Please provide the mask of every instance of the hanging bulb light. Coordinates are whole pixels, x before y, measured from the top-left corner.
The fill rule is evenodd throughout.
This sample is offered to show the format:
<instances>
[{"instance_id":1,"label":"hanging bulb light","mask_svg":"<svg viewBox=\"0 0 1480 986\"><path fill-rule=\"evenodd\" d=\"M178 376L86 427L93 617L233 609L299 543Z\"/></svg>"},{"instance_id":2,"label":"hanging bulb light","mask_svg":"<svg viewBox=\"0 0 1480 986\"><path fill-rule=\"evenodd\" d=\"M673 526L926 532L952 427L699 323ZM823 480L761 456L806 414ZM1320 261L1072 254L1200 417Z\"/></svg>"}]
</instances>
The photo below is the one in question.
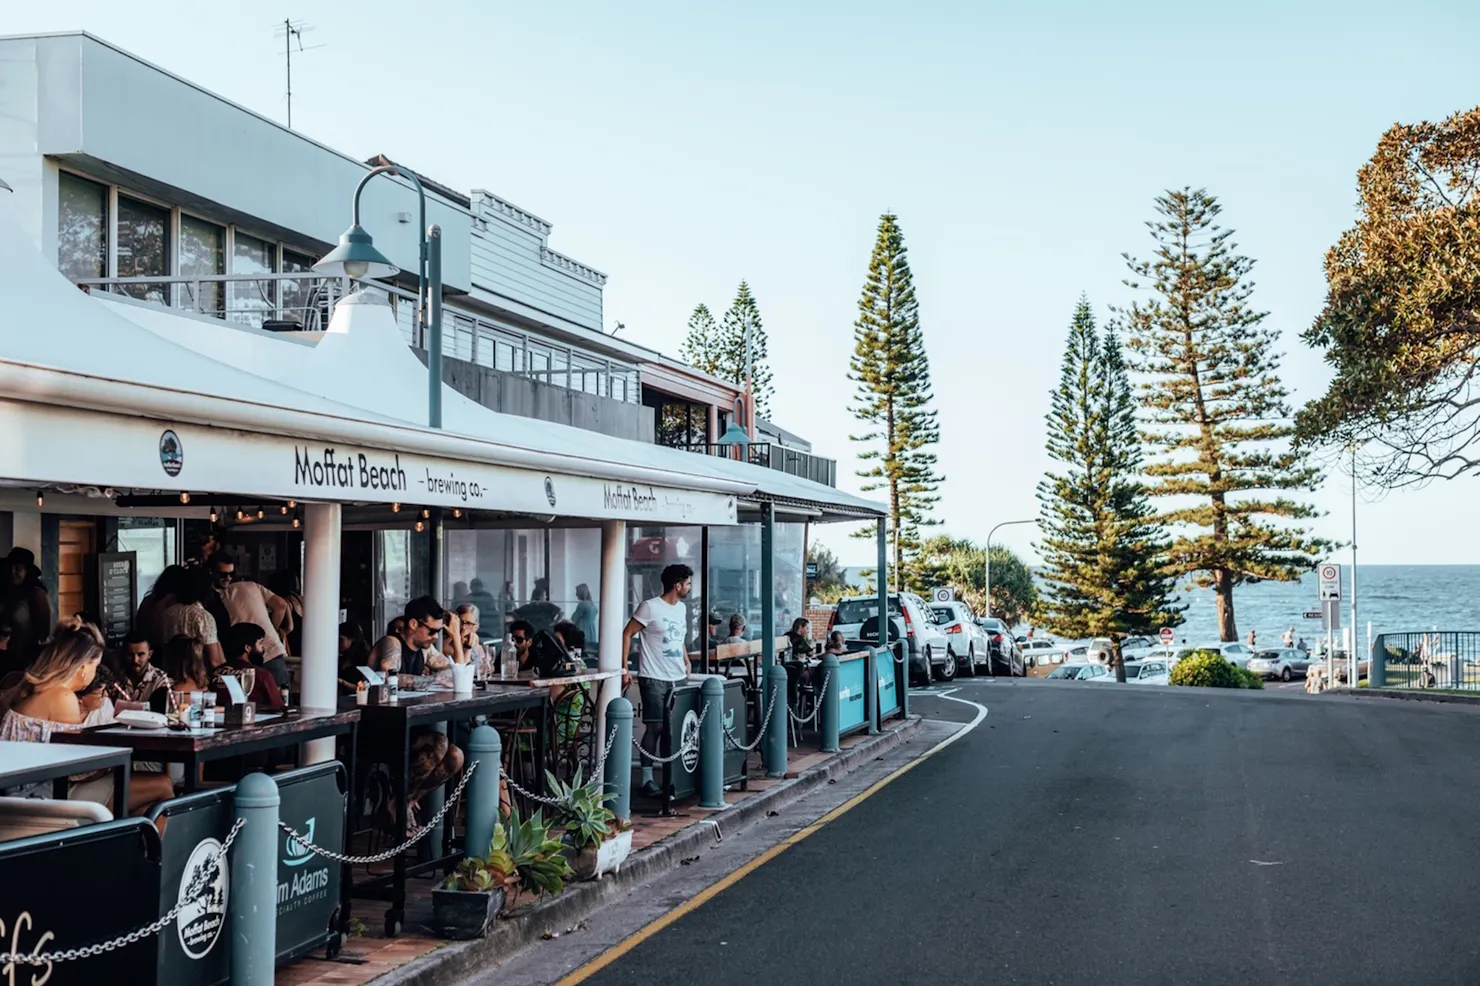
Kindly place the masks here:
<instances>
[{"instance_id":1,"label":"hanging bulb light","mask_svg":"<svg viewBox=\"0 0 1480 986\"><path fill-rule=\"evenodd\" d=\"M300 520L296 515L292 519L292 527L297 530L300 526Z\"/></svg>"},{"instance_id":2,"label":"hanging bulb light","mask_svg":"<svg viewBox=\"0 0 1480 986\"><path fill-rule=\"evenodd\" d=\"M296 501L291 499L287 503L288 508L296 508Z\"/></svg>"},{"instance_id":3,"label":"hanging bulb light","mask_svg":"<svg viewBox=\"0 0 1480 986\"><path fill-rule=\"evenodd\" d=\"M43 507L45 502L44 493L38 491L36 498L36 503L38 507Z\"/></svg>"},{"instance_id":4,"label":"hanging bulb light","mask_svg":"<svg viewBox=\"0 0 1480 986\"><path fill-rule=\"evenodd\" d=\"M265 515L265 510L259 507L257 511L256 516L259 520L263 519Z\"/></svg>"},{"instance_id":5,"label":"hanging bulb light","mask_svg":"<svg viewBox=\"0 0 1480 986\"><path fill-rule=\"evenodd\" d=\"M246 515L243 511L239 509L236 514L236 520L239 522L244 522L246 519Z\"/></svg>"},{"instance_id":6,"label":"hanging bulb light","mask_svg":"<svg viewBox=\"0 0 1480 986\"><path fill-rule=\"evenodd\" d=\"M393 513L399 513L401 508L400 502L392 503L392 509Z\"/></svg>"},{"instance_id":7,"label":"hanging bulb light","mask_svg":"<svg viewBox=\"0 0 1480 986\"><path fill-rule=\"evenodd\" d=\"M421 517L424 519L430 519L430 512L428 508L424 508L421 512Z\"/></svg>"},{"instance_id":8,"label":"hanging bulb light","mask_svg":"<svg viewBox=\"0 0 1480 986\"><path fill-rule=\"evenodd\" d=\"M181 492L179 495L180 504L185 505L190 503L190 496L189 492Z\"/></svg>"},{"instance_id":9,"label":"hanging bulb light","mask_svg":"<svg viewBox=\"0 0 1480 986\"><path fill-rule=\"evenodd\" d=\"M280 507L280 513L283 515L287 515L289 510L288 506L284 505Z\"/></svg>"},{"instance_id":10,"label":"hanging bulb light","mask_svg":"<svg viewBox=\"0 0 1480 986\"><path fill-rule=\"evenodd\" d=\"M425 526L422 520L418 520L415 524L415 529L418 533L423 531Z\"/></svg>"},{"instance_id":11,"label":"hanging bulb light","mask_svg":"<svg viewBox=\"0 0 1480 986\"><path fill-rule=\"evenodd\" d=\"M455 519L461 519L462 515L462 511L458 508L454 508L453 515Z\"/></svg>"},{"instance_id":12,"label":"hanging bulb light","mask_svg":"<svg viewBox=\"0 0 1480 986\"><path fill-rule=\"evenodd\" d=\"M210 509L209 518L210 523L214 525L218 522L218 512L214 506Z\"/></svg>"}]
</instances>

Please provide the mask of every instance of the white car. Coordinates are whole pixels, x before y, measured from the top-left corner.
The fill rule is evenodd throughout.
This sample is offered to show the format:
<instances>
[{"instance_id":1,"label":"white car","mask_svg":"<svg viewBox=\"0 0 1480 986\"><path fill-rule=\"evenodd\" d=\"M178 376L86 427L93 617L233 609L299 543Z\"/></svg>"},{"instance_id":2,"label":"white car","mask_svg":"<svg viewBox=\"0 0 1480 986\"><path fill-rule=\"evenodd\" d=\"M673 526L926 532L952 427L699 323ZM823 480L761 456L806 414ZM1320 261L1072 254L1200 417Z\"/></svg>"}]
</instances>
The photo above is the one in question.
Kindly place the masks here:
<instances>
[{"instance_id":1,"label":"white car","mask_svg":"<svg viewBox=\"0 0 1480 986\"><path fill-rule=\"evenodd\" d=\"M1179 648L1174 656L1173 663L1181 660L1199 651L1217 651L1230 663L1240 667L1246 667L1255 650L1245 644L1237 642L1215 642L1193 646L1187 646Z\"/></svg>"},{"instance_id":2,"label":"white car","mask_svg":"<svg viewBox=\"0 0 1480 986\"><path fill-rule=\"evenodd\" d=\"M1249 659L1246 666L1249 671L1260 675L1266 679L1278 679L1288 682L1297 676L1305 677L1311 663L1317 659L1307 653L1294 648L1261 649Z\"/></svg>"},{"instance_id":3,"label":"white car","mask_svg":"<svg viewBox=\"0 0 1480 986\"><path fill-rule=\"evenodd\" d=\"M1040 666L1051 663L1057 664L1063 662L1064 656L1064 645L1052 640L1041 638L1020 640L1019 646L1026 662L1030 666Z\"/></svg>"},{"instance_id":4,"label":"white car","mask_svg":"<svg viewBox=\"0 0 1480 986\"><path fill-rule=\"evenodd\" d=\"M972 676L978 674L978 668L990 672L991 644L987 632L976 623L976 618L965 603L958 600L948 603L934 603L929 607L938 628L946 635L948 642L948 653L956 660L959 671Z\"/></svg>"},{"instance_id":5,"label":"white car","mask_svg":"<svg viewBox=\"0 0 1480 986\"><path fill-rule=\"evenodd\" d=\"M1145 685L1169 685L1169 665L1165 660L1157 659L1132 660L1125 663L1126 683Z\"/></svg>"},{"instance_id":6,"label":"white car","mask_svg":"<svg viewBox=\"0 0 1480 986\"><path fill-rule=\"evenodd\" d=\"M1091 663L1083 663L1081 664L1066 664L1055 670L1050 677L1057 675L1062 671L1064 676L1080 682L1089 681L1102 683L1115 681L1115 677L1109 668L1103 665ZM1071 676L1070 672L1074 672Z\"/></svg>"}]
</instances>

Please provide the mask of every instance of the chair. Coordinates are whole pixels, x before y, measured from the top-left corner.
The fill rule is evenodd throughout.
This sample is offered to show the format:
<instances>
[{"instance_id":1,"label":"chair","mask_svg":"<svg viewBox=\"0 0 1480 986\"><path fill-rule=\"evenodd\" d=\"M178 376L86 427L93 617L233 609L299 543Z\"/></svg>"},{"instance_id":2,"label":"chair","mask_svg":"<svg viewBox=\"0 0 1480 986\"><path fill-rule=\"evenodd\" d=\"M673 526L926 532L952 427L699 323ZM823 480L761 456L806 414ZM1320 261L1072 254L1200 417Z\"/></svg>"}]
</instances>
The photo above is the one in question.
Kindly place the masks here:
<instances>
[{"instance_id":1,"label":"chair","mask_svg":"<svg viewBox=\"0 0 1480 986\"><path fill-rule=\"evenodd\" d=\"M105 806L94 802L8 797L0 797L0 842L61 831L113 820L113 815Z\"/></svg>"}]
</instances>

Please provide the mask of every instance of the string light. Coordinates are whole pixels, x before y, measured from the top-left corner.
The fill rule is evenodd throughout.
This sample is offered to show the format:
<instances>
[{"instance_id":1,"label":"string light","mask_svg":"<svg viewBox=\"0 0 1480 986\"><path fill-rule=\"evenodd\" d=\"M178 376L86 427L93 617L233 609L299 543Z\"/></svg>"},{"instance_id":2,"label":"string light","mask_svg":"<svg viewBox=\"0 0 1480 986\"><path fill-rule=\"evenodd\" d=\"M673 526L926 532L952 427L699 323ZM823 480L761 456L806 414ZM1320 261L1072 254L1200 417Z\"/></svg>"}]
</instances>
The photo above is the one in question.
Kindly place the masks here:
<instances>
[{"instance_id":1,"label":"string light","mask_svg":"<svg viewBox=\"0 0 1480 986\"><path fill-rule=\"evenodd\" d=\"M455 519L460 519L462 516L462 511L458 508L454 508L453 515Z\"/></svg>"},{"instance_id":2,"label":"string light","mask_svg":"<svg viewBox=\"0 0 1480 986\"><path fill-rule=\"evenodd\" d=\"M400 502L392 503L392 509L393 513L399 513L401 508Z\"/></svg>"},{"instance_id":3,"label":"string light","mask_svg":"<svg viewBox=\"0 0 1480 986\"><path fill-rule=\"evenodd\" d=\"M425 508L421 511L421 515L423 519L429 519L430 515L430 510Z\"/></svg>"},{"instance_id":4,"label":"string light","mask_svg":"<svg viewBox=\"0 0 1480 986\"><path fill-rule=\"evenodd\" d=\"M187 492L181 492L179 495L179 500L182 505L189 504L190 500L190 494Z\"/></svg>"},{"instance_id":5,"label":"string light","mask_svg":"<svg viewBox=\"0 0 1480 986\"><path fill-rule=\"evenodd\" d=\"M280 506L280 513L283 515L287 515L289 510L288 506Z\"/></svg>"},{"instance_id":6,"label":"string light","mask_svg":"<svg viewBox=\"0 0 1480 986\"><path fill-rule=\"evenodd\" d=\"M259 520L263 519L265 515L265 511L259 507L256 515Z\"/></svg>"},{"instance_id":7,"label":"string light","mask_svg":"<svg viewBox=\"0 0 1480 986\"><path fill-rule=\"evenodd\" d=\"M418 533L424 531L424 524L421 520L417 520L415 524L415 529Z\"/></svg>"},{"instance_id":8,"label":"string light","mask_svg":"<svg viewBox=\"0 0 1480 986\"><path fill-rule=\"evenodd\" d=\"M292 527L297 530L300 526L300 519L295 515L292 520Z\"/></svg>"},{"instance_id":9,"label":"string light","mask_svg":"<svg viewBox=\"0 0 1480 986\"><path fill-rule=\"evenodd\" d=\"M296 508L296 500L289 499L287 506L290 508Z\"/></svg>"},{"instance_id":10,"label":"string light","mask_svg":"<svg viewBox=\"0 0 1480 986\"><path fill-rule=\"evenodd\" d=\"M214 525L218 522L218 513L215 507L212 507L209 514L210 523Z\"/></svg>"},{"instance_id":11,"label":"string light","mask_svg":"<svg viewBox=\"0 0 1480 986\"><path fill-rule=\"evenodd\" d=\"M246 515L243 511L239 509L236 514L236 518L238 522L244 522L246 519Z\"/></svg>"},{"instance_id":12,"label":"string light","mask_svg":"<svg viewBox=\"0 0 1480 986\"><path fill-rule=\"evenodd\" d=\"M36 503L38 507L44 506L45 499L44 497L44 493L38 491L36 498Z\"/></svg>"}]
</instances>

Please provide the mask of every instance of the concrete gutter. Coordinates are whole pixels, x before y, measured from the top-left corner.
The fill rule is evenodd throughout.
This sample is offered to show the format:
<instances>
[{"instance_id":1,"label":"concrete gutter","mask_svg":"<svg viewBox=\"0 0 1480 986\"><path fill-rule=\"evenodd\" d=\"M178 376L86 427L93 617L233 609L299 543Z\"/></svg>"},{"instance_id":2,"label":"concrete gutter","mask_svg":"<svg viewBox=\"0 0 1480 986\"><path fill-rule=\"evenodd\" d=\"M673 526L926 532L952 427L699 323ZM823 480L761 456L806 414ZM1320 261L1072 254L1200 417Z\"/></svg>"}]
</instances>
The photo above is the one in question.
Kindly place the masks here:
<instances>
[{"instance_id":1,"label":"concrete gutter","mask_svg":"<svg viewBox=\"0 0 1480 986\"><path fill-rule=\"evenodd\" d=\"M714 828L701 820L628 857L618 873L603 876L600 880L570 884L560 895L508 919L497 919L484 939L447 944L371 981L378 986L442 986L458 983L547 935L562 933L599 908L628 894L633 888L679 866L681 861L705 851L716 842ZM869 738L796 777L759 793L724 811L704 814L718 823L723 837L733 834L903 743L923 722L916 715L894 728Z\"/></svg>"},{"instance_id":2,"label":"concrete gutter","mask_svg":"<svg viewBox=\"0 0 1480 986\"><path fill-rule=\"evenodd\" d=\"M1404 690L1384 688L1348 688L1334 691L1340 694L1398 700L1437 703L1445 703L1476 706L1480 704L1480 691L1473 694L1463 694L1427 689Z\"/></svg>"}]
</instances>

